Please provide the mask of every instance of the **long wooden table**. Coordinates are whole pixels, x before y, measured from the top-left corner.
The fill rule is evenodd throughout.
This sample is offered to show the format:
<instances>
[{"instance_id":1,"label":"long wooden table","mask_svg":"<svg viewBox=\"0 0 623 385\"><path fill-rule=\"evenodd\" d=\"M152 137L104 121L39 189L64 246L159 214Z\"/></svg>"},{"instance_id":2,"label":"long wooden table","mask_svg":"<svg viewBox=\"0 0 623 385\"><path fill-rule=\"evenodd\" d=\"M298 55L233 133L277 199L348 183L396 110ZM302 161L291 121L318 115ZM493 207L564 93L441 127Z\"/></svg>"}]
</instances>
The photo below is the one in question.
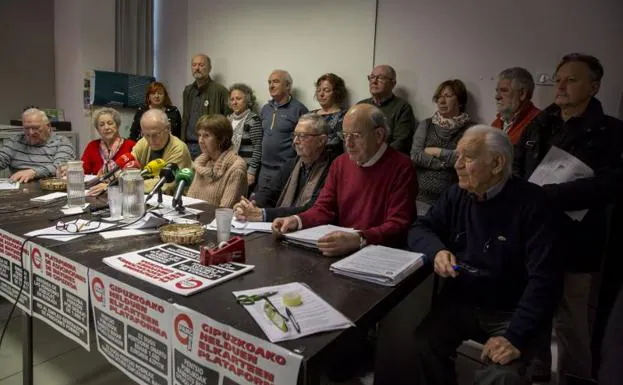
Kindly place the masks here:
<instances>
[{"instance_id":1,"label":"long wooden table","mask_svg":"<svg viewBox=\"0 0 623 385\"><path fill-rule=\"evenodd\" d=\"M361 328L368 328L374 325L422 282L431 272L427 269L420 269L396 287L385 287L336 275L329 271L329 267L336 259L324 257L316 252L285 244L274 239L272 235L255 233L245 237L247 262L256 268L250 273L188 297L180 296L113 269L103 264L102 258L151 247L161 243L158 234L111 240L105 240L96 233L65 242L37 238L34 242L80 264L112 277L155 296L187 307L234 328L264 339L265 335L246 310L235 302L232 291L296 282L303 282ZM25 185L18 191L0 191L0 228L20 237L30 231L50 226L61 214L59 209L65 202L46 205L29 202L30 198L43 194L35 183ZM321 371L334 350L347 343L354 332L354 328L314 335L278 344L303 356L303 366L298 383L315 384L319 382ZM26 315L24 331L24 385L32 384L32 318ZM209 223L214 217L214 208L206 204L191 206L205 211L197 217L202 223ZM205 243L215 241L216 233L208 231L205 236ZM102 205L103 201L89 198L92 204ZM6 211L28 208L32 209L11 213Z\"/></svg>"}]
</instances>

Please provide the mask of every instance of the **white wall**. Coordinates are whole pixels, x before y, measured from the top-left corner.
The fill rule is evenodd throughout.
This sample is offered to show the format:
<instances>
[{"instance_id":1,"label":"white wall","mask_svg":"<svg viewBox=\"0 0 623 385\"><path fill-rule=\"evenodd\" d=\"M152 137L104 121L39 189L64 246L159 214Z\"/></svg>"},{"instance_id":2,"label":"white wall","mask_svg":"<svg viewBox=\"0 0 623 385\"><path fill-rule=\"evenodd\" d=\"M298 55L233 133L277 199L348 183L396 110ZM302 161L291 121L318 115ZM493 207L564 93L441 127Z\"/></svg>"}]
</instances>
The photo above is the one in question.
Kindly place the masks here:
<instances>
[{"instance_id":1,"label":"white wall","mask_svg":"<svg viewBox=\"0 0 623 385\"><path fill-rule=\"evenodd\" d=\"M53 14L54 4L48 0L22 0L18 1L0 1L0 51L3 55L0 64L0 124L9 124L10 119L21 119L21 114L25 106L34 105L44 108L55 108L55 76L54 53L54 19Z\"/></svg>"},{"instance_id":2,"label":"white wall","mask_svg":"<svg viewBox=\"0 0 623 385\"><path fill-rule=\"evenodd\" d=\"M87 143L98 136L92 127L90 117L91 111L83 107L83 83L86 72L93 69L113 71L115 59L115 0L55 0L55 49L57 106L65 110L65 117L72 122L72 130L79 133L80 139L80 147L76 155L80 157Z\"/></svg>"},{"instance_id":3,"label":"white wall","mask_svg":"<svg viewBox=\"0 0 623 385\"><path fill-rule=\"evenodd\" d=\"M299 97L311 108L318 106L313 100L313 83L321 73L332 71L345 78L353 102L367 95L366 75L374 62L392 64L398 71L398 94L408 96L419 119L428 117L436 109L431 100L434 89L443 80L458 77L466 83L471 97L470 112L483 122L490 122L495 115L494 98L495 77L500 70L512 66L524 66L533 73L552 73L558 61L566 52L578 51L593 54L601 60L606 72L599 95L607 113L623 118L623 57L621 53L623 1L548 0L480 0L476 1L378 0L376 54L373 59L374 0L331 1L327 0L268 0L260 2L249 0L218 1L214 0L183 0L180 8L170 0L160 0L169 6L170 13L163 12L164 24L170 35L160 54L162 79L173 88L174 101L180 104L182 86L192 81L189 68L190 56L198 51L204 51L213 57L214 75L227 86L238 80L252 84L261 102L267 99L266 78L272 68L281 67L291 70ZM553 87L538 86L534 98L537 105L546 106L552 99ZM187 19L179 14L187 6Z\"/></svg>"},{"instance_id":4,"label":"white wall","mask_svg":"<svg viewBox=\"0 0 623 385\"><path fill-rule=\"evenodd\" d=\"M601 61L606 71L599 96L607 113L621 116L620 106L623 89L623 56L621 52L623 1L543 0L484 0L472 1L454 0L440 1L418 0L380 0L375 63L388 63L394 65L398 73L398 83L406 90L419 118L426 118L435 110L431 100L432 94L439 83L450 78L462 78L475 100L471 109L477 117L487 122L492 121L495 114L494 93L495 77L500 70L512 66L523 66L533 73L552 73L559 59L567 52L584 52L596 55ZM552 87L537 87L534 101L542 106L551 103Z\"/></svg>"},{"instance_id":5,"label":"white wall","mask_svg":"<svg viewBox=\"0 0 623 385\"><path fill-rule=\"evenodd\" d=\"M267 80L271 71L276 68L287 69L293 77L295 95L310 109L319 108L313 97L317 78L324 73L333 72L344 78L354 101L366 96L368 91L365 76L369 73L373 60L374 23L376 6L374 0L266 0L259 2L255 0L234 0L222 1L188 0L188 51L190 55L203 51L211 57L213 66L212 76L227 87L238 81L246 83L254 89L260 105L268 99ZM189 56L184 69L178 68L186 73L186 83L192 82Z\"/></svg>"}]
</instances>

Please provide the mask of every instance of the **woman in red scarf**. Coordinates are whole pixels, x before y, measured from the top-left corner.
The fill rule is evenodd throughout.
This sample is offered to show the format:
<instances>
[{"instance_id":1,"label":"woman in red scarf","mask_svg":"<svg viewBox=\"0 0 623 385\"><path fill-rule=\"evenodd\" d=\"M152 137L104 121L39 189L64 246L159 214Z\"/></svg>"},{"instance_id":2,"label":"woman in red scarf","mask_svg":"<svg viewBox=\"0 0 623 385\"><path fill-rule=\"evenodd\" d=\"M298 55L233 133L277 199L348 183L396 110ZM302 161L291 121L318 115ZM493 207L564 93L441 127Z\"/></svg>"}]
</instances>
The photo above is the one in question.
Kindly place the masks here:
<instances>
[{"instance_id":1,"label":"woman in red scarf","mask_svg":"<svg viewBox=\"0 0 623 385\"><path fill-rule=\"evenodd\" d=\"M87 146L82 156L83 166L85 175L89 174L102 175L109 171L115 166L115 162L121 155L130 153L134 146L135 142L129 139L125 139L120 136L119 129L121 122L121 116L117 110L110 108L103 108L96 111L93 115L93 120L94 126L101 138L90 142Z\"/></svg>"}]
</instances>

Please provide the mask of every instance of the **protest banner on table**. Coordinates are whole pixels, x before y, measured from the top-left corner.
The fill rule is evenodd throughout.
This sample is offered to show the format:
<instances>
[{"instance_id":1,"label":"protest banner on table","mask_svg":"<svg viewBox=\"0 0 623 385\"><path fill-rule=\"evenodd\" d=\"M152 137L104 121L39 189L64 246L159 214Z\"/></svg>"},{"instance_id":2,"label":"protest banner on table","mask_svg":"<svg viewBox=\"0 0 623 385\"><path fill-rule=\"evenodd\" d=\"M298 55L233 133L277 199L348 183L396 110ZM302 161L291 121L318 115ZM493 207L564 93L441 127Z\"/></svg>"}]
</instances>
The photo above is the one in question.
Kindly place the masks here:
<instances>
[{"instance_id":1,"label":"protest banner on table","mask_svg":"<svg viewBox=\"0 0 623 385\"><path fill-rule=\"evenodd\" d=\"M199 261L200 251L169 243L102 259L104 263L113 268L178 294L187 296L224 282L252 270L255 266L238 263L228 263L217 265L202 265Z\"/></svg>"},{"instance_id":2,"label":"protest banner on table","mask_svg":"<svg viewBox=\"0 0 623 385\"><path fill-rule=\"evenodd\" d=\"M84 266L29 241L28 246L32 272L32 316L41 320L88 350L90 350L89 310L88 269Z\"/></svg>"},{"instance_id":3,"label":"protest banner on table","mask_svg":"<svg viewBox=\"0 0 623 385\"><path fill-rule=\"evenodd\" d=\"M249 385L253 384L266 385L297 384L302 357L286 349L213 320L195 311L176 304L173 308L172 323L173 377L174 385L197 385L212 384L235 385Z\"/></svg>"},{"instance_id":4,"label":"protest banner on table","mask_svg":"<svg viewBox=\"0 0 623 385\"><path fill-rule=\"evenodd\" d=\"M31 269L29 257L29 251L27 247L22 247L25 238L19 237L0 229L0 295L14 304L19 296L18 307L30 315L31 313L30 274ZM23 250L21 257L20 250Z\"/></svg>"},{"instance_id":5,"label":"protest banner on table","mask_svg":"<svg viewBox=\"0 0 623 385\"><path fill-rule=\"evenodd\" d=\"M170 331L172 308L172 304L93 270L89 270L90 293L96 332L98 349L111 364L115 366L137 383L148 385L165 385L171 383L171 366Z\"/></svg>"}]
</instances>

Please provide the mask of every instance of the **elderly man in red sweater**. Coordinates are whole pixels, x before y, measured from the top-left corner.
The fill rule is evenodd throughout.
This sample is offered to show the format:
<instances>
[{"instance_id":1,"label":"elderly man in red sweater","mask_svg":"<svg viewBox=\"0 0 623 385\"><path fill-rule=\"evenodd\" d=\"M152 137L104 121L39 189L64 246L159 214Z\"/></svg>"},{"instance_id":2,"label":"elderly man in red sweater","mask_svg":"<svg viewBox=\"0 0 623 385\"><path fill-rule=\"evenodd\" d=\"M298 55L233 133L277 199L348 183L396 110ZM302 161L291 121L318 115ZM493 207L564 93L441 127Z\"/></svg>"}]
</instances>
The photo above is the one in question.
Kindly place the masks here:
<instances>
[{"instance_id":1,"label":"elderly man in red sweater","mask_svg":"<svg viewBox=\"0 0 623 385\"><path fill-rule=\"evenodd\" d=\"M332 164L324 186L318 198L312 207L298 215L274 219L272 228L276 233L284 233L325 224L334 224L345 227L356 228L357 233L338 231L326 235L318 241L318 248L325 256L337 256L351 253L369 244L378 244L398 246L404 242L407 230L415 217L415 198L417 194L417 183L415 171L409 157L393 149L385 143L390 131L384 114L376 107L368 104L352 106L346 114L343 123L343 136L346 153L338 157Z\"/></svg>"}]
</instances>

